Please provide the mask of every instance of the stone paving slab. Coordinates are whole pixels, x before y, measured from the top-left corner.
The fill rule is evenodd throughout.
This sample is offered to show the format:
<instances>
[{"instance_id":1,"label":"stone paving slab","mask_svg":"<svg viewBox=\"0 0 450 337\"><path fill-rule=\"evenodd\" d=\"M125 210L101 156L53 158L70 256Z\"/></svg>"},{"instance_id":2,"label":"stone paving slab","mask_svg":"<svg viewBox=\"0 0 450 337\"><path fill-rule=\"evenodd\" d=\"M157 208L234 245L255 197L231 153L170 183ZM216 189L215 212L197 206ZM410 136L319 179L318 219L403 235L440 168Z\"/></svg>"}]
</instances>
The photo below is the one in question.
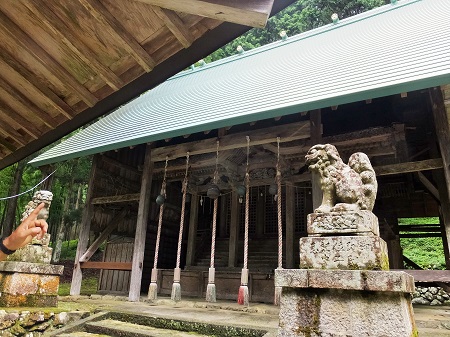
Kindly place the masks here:
<instances>
[{"instance_id":1,"label":"stone paving slab","mask_svg":"<svg viewBox=\"0 0 450 337\"><path fill-rule=\"evenodd\" d=\"M234 326L244 326L267 330L268 332L265 337L276 337L279 318L279 308L270 304L252 303L248 307L240 305L232 301L219 301L215 303L207 303L203 299L185 298L181 301L176 303L172 301L167 297L161 297L153 303L146 302L147 298L143 295L139 302L129 302L122 296L116 299L112 295L107 299L100 295L94 299L84 296L69 296L60 298L60 301L73 301L79 303L80 307L96 307L100 310L104 310L124 312L185 320L194 320L207 323L214 322ZM427 306L414 306L414 314L420 337L450 337L450 306L433 307Z\"/></svg>"}]
</instances>

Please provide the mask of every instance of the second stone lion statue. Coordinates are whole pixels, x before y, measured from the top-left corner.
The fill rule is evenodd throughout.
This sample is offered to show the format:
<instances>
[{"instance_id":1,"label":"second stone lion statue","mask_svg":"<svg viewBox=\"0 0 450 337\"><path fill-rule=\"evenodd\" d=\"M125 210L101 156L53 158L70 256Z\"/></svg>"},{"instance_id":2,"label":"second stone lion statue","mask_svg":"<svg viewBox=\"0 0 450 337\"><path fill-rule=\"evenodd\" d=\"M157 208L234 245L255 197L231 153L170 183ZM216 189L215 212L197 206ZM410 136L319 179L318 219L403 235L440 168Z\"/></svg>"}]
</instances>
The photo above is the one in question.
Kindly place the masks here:
<instances>
[{"instance_id":1,"label":"second stone lion statue","mask_svg":"<svg viewBox=\"0 0 450 337\"><path fill-rule=\"evenodd\" d=\"M343 162L335 146L328 144L319 144L312 147L308 152L306 156L306 163L310 171L319 173L321 187L323 194L322 204L315 211L316 213L367 210L372 211L374 206L378 186L375 173L367 155L361 152L355 153L350 157L348 165Z\"/></svg>"}]
</instances>

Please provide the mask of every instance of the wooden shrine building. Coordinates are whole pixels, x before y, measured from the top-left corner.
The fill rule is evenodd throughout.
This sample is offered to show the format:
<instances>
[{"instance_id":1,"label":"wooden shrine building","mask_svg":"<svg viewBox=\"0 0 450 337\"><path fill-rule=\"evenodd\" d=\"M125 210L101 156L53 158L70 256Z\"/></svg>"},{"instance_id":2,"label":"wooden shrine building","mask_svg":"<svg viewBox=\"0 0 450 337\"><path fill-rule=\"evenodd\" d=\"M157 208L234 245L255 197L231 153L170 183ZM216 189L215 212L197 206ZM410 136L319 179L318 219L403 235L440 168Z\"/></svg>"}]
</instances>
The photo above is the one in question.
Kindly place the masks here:
<instances>
[{"instance_id":1,"label":"wooden shrine building","mask_svg":"<svg viewBox=\"0 0 450 337\"><path fill-rule=\"evenodd\" d=\"M65 159L94 154L86 206L75 264L71 293L79 294L83 268L102 268L99 289L106 292L128 292L132 302L148 291L154 259L160 207L155 201L160 193L165 171L167 183L158 260L158 293L170 295L176 263L180 263L182 295L204 297L208 280L214 207L207 193L213 182L219 187L215 252L215 281L218 299L236 299L243 265L244 201L240 189L248 167L250 179L248 260L250 301L273 302L273 273L277 265L277 206L273 191L277 162L281 170L283 247L282 268L296 268L299 264L298 238L306 235L306 215L312 211L319 193L305 165L304 155L311 146L318 143L331 143L337 147L345 162L353 152L361 151L368 155L377 174L379 188L374 212L379 218L381 235L388 244L391 269L403 269L404 263L399 237L442 236L447 269L450 269L449 243L450 239L450 140L449 125L450 103L450 3L446 0L404 0L295 36L252 50L242 51L231 57L185 70L127 104L33 160L34 165L49 165ZM398 218L440 217L440 225L398 227ZM103 262L90 262L89 258L102 242L108 239ZM187 158L188 193L183 203L182 185L186 175ZM91 231L100 234L96 242L88 242ZM180 223L185 225L179 246Z\"/></svg>"}]
</instances>

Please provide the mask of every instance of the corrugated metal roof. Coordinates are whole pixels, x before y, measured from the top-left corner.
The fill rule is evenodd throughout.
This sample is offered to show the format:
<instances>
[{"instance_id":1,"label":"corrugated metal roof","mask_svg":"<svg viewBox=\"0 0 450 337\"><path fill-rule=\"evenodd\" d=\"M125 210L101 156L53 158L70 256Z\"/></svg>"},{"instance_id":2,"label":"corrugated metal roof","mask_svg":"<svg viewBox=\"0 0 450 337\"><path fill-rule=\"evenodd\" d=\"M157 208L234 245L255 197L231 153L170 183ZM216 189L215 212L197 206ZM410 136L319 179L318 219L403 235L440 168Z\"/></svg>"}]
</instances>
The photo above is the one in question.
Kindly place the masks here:
<instances>
[{"instance_id":1,"label":"corrugated metal roof","mask_svg":"<svg viewBox=\"0 0 450 337\"><path fill-rule=\"evenodd\" d=\"M425 88L450 83L450 0L405 0L393 5L388 5L308 32L191 70L185 71L171 78L159 86L120 108L77 134L39 156L30 163L41 165L81 156L162 139L273 117Z\"/></svg>"}]
</instances>

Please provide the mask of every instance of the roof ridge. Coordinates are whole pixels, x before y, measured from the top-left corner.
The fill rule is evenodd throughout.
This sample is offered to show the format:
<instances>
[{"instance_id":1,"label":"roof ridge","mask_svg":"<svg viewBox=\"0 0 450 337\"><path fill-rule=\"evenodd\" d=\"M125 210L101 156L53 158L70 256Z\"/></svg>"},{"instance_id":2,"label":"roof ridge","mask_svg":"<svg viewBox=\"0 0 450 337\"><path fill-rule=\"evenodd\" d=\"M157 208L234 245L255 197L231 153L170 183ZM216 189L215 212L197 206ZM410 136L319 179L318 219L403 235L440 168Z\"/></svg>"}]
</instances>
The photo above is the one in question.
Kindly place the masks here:
<instances>
[{"instance_id":1,"label":"roof ridge","mask_svg":"<svg viewBox=\"0 0 450 337\"><path fill-rule=\"evenodd\" d=\"M345 26L383 14L415 3L423 1L424 0L403 0L399 2L394 2L378 7L372 9L338 21L338 23L332 23L297 34L292 36L285 40L281 39L259 47L236 54L196 67L184 70L166 80L168 81L189 75L228 63L232 62L264 52L306 39L321 34L328 32L332 30L341 28Z\"/></svg>"}]
</instances>

